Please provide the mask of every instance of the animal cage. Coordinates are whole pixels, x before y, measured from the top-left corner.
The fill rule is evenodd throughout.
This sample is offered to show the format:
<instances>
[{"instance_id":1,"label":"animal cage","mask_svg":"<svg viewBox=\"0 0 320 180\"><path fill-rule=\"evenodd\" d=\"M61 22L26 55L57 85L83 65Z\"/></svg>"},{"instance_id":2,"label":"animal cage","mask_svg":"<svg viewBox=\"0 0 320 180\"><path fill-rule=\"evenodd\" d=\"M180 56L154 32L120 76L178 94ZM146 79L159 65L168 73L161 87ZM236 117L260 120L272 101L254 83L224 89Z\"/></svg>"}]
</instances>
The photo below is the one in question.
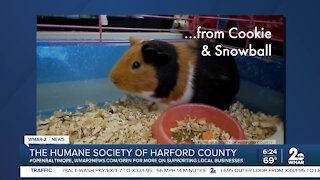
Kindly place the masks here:
<instances>
[{"instance_id":1,"label":"animal cage","mask_svg":"<svg viewBox=\"0 0 320 180\"><path fill-rule=\"evenodd\" d=\"M240 30L251 30L254 26L262 27L272 32L272 38L267 40L263 39L251 39L247 38L238 40L228 38L215 40L229 48L247 48L250 43L257 47L267 43L273 44L273 56L266 58L256 57L236 56L235 59L239 70L241 81L240 89L235 99L256 112L262 112L273 115L277 115L284 120L285 108L285 65L284 42L284 20L282 16L210 16L182 15L178 16L148 15L121 16L117 17L102 15L97 16L73 17L52 17L38 16L37 33L36 61L37 67L37 111L38 117L49 117L57 110L68 111L75 111L89 99L99 105L118 100L126 94L119 90L110 82L108 74L115 63L129 47L129 36L135 36L142 39L159 39L171 42L188 41L187 37L196 35L197 26L201 26L203 30L217 31L217 30L226 32L230 27L236 27ZM62 21L53 20L54 18L67 19ZM154 22L163 22L160 25Z\"/></svg>"}]
</instances>

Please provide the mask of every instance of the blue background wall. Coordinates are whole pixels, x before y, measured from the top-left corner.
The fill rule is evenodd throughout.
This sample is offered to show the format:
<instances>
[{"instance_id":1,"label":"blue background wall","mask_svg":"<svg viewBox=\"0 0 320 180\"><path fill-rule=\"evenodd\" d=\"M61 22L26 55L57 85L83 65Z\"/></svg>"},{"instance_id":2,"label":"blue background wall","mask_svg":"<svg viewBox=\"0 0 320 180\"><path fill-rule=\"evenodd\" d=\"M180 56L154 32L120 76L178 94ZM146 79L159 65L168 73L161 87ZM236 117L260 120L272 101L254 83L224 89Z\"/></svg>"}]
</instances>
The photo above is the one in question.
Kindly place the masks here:
<instances>
[{"instance_id":1,"label":"blue background wall","mask_svg":"<svg viewBox=\"0 0 320 180\"><path fill-rule=\"evenodd\" d=\"M67 81L83 80L101 78L105 78L109 76L109 72L114 64L122 55L128 48L128 44L95 44L91 43L87 44L59 44L41 43L37 43L37 62L37 84L44 83Z\"/></svg>"},{"instance_id":2,"label":"blue background wall","mask_svg":"<svg viewBox=\"0 0 320 180\"><path fill-rule=\"evenodd\" d=\"M128 43L122 44L110 43L96 44L91 43L87 44L58 44L42 42L38 42L36 52L37 84L44 83L67 81L83 80L101 78L107 78L112 67L115 63L129 47ZM271 57L268 62L265 61L260 58L252 57L247 57L237 56L236 60L240 74L241 79L248 80L258 85L284 93L285 81L285 60L281 57Z\"/></svg>"}]
</instances>

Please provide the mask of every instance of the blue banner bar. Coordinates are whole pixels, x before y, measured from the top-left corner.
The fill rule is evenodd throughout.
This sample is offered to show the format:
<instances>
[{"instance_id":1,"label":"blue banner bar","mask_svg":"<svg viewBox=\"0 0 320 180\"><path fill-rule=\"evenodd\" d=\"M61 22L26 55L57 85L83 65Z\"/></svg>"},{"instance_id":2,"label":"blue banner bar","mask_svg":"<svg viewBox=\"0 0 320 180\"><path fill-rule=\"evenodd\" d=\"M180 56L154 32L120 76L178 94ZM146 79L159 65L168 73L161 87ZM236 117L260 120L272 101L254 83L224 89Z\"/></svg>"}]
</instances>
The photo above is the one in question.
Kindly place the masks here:
<instances>
[{"instance_id":1,"label":"blue banner bar","mask_svg":"<svg viewBox=\"0 0 320 180\"><path fill-rule=\"evenodd\" d=\"M216 165L254 166L263 165L306 165L310 166L315 165L320 165L320 145L32 145L28 147L25 145L20 145L21 166L66 165L75 166L79 165L118 166L157 166L161 165L166 166L196 166L205 165L209 166Z\"/></svg>"}]
</instances>

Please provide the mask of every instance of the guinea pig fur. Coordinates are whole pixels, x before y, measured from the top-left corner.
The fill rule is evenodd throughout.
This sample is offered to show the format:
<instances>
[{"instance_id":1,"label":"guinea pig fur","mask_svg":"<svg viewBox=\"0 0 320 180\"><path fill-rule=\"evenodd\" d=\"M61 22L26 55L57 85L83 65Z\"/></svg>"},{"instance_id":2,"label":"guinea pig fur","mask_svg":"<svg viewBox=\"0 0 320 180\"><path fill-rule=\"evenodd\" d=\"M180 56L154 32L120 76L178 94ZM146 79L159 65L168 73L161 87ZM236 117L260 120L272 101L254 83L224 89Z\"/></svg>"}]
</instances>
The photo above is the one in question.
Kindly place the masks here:
<instances>
[{"instance_id":1,"label":"guinea pig fur","mask_svg":"<svg viewBox=\"0 0 320 180\"><path fill-rule=\"evenodd\" d=\"M208 104L224 110L230 106L239 89L240 78L236 64L233 57L214 56L214 53L205 57L201 55L203 45L208 45L210 51L213 52L216 44L212 42L200 40L196 40L180 43L172 43L156 40L143 41L130 37L130 47L127 51L115 65L110 73L110 78L117 87L123 90L134 94L156 103L161 108L165 108L176 105L190 102Z\"/></svg>"}]
</instances>

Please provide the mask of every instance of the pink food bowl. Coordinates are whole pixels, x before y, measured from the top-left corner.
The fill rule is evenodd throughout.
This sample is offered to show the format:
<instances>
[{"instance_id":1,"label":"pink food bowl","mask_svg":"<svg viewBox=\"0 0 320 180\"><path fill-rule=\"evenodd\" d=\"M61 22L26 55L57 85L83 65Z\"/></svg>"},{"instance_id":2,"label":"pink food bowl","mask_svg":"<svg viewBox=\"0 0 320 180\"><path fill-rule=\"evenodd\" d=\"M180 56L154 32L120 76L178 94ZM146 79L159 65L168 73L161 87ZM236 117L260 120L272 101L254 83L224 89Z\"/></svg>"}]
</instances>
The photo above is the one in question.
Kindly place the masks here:
<instances>
[{"instance_id":1,"label":"pink food bowl","mask_svg":"<svg viewBox=\"0 0 320 180\"><path fill-rule=\"evenodd\" d=\"M212 123L223 130L224 130L237 140L244 140L245 138L243 130L238 122L226 113L219 109L212 106L201 104L190 103L190 104L177 105L163 112L160 116L155 122L152 127L152 132L153 138L155 138L159 144L175 144L171 138L172 135L170 129L177 126L177 122L184 119L188 117L195 118L205 118L208 123Z\"/></svg>"}]
</instances>

